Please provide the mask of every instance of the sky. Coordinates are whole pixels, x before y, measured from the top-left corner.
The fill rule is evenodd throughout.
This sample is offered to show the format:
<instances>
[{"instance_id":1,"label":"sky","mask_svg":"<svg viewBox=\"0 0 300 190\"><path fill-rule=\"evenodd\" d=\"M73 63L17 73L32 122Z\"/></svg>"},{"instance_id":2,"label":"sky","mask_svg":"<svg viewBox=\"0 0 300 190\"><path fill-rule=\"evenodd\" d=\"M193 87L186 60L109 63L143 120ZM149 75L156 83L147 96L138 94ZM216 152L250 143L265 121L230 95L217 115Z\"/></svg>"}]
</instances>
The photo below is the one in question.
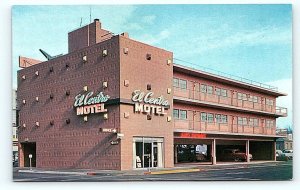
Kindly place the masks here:
<instances>
[{"instance_id":1,"label":"sky","mask_svg":"<svg viewBox=\"0 0 300 190\"><path fill-rule=\"evenodd\" d=\"M116 34L128 31L130 38L140 41L174 52L174 62L204 70L213 69L213 73L219 71L278 87L279 91L289 93L287 97L278 98L278 106L287 107L289 117L277 119L277 126L281 128L292 126L292 5L277 4L267 5L259 5L130 5L118 6L114 5L96 6L14 6L12 10L13 56L13 87L16 88L16 72L18 68L18 55L46 61L38 49L43 49L51 55L66 54L68 50L67 33L80 26L81 19L83 25L90 23L90 7L92 20L98 17L102 23L102 27Z\"/></svg>"}]
</instances>

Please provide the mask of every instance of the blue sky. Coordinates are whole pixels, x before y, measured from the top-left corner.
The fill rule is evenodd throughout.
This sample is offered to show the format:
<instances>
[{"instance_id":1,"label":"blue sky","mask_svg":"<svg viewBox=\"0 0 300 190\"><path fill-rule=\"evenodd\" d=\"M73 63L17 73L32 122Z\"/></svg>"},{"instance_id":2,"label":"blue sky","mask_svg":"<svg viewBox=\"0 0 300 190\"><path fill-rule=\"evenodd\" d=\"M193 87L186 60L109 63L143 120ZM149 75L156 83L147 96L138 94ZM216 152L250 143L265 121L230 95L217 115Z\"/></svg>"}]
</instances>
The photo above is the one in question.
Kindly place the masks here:
<instances>
[{"instance_id":1,"label":"blue sky","mask_svg":"<svg viewBox=\"0 0 300 190\"><path fill-rule=\"evenodd\" d=\"M163 48L174 52L174 57L178 59L193 63L198 68L205 67L240 76L260 82L276 86L283 92L289 93L288 97L278 98L278 105L289 108L289 117L280 119L276 122L280 128L292 124L292 5L138 5L127 5L125 6L92 6L92 19L99 18L104 28L115 33L129 32L131 38ZM13 37L13 86L16 87L16 73L18 69L18 56L20 55L42 60L46 60L38 50L40 48L52 55L67 53L67 33L80 26L81 17L84 25L89 23L89 14L90 6L14 6L12 11ZM192 65L175 60L178 64Z\"/></svg>"}]
</instances>

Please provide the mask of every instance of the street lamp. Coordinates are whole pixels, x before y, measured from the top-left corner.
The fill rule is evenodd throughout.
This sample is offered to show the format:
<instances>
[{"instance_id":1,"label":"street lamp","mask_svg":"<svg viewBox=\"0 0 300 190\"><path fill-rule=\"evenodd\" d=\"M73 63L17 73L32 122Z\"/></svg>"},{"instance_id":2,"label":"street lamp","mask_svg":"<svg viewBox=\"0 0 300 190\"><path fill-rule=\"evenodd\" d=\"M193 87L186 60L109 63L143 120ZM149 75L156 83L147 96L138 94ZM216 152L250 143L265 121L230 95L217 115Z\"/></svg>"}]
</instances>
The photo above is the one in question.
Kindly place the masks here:
<instances>
[{"instance_id":1,"label":"street lamp","mask_svg":"<svg viewBox=\"0 0 300 190\"><path fill-rule=\"evenodd\" d=\"M30 170L32 170L32 154L29 154L30 166Z\"/></svg>"}]
</instances>

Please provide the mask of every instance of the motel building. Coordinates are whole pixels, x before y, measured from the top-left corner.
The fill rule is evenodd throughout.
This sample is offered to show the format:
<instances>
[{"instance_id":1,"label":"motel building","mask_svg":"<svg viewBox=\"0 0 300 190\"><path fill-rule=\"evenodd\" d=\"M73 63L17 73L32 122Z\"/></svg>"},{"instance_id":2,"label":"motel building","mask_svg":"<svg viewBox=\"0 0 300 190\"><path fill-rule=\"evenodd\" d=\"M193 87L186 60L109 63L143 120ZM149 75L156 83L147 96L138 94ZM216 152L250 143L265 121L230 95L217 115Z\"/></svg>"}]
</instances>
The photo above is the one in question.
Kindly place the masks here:
<instances>
[{"instance_id":1,"label":"motel building","mask_svg":"<svg viewBox=\"0 0 300 190\"><path fill-rule=\"evenodd\" d=\"M21 167L34 167L38 168L63 169L130 170L149 168L171 168L183 163L214 164L237 161L241 162L268 161L276 160L275 151L277 138L282 137L276 135L276 118L287 116L287 109L276 106L276 98L285 94L272 87L249 81L244 82L198 70L174 63L172 52L131 39L127 33L116 35L102 28L100 20L95 18L94 22L68 33L68 54L56 56L47 56L48 61L41 61L31 58L19 56L19 64L22 69L18 71L18 84L17 99L20 126L18 128L19 163Z\"/></svg>"}]
</instances>

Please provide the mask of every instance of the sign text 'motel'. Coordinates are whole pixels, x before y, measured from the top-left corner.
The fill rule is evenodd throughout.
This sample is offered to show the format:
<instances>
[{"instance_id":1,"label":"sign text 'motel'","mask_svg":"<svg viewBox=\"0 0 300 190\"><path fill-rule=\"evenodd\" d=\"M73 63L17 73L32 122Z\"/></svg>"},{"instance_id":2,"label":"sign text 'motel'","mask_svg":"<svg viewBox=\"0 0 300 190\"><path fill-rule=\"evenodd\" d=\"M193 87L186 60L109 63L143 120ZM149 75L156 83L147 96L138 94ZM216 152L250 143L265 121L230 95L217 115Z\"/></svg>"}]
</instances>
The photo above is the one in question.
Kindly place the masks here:
<instances>
[{"instance_id":1,"label":"sign text 'motel'","mask_svg":"<svg viewBox=\"0 0 300 190\"><path fill-rule=\"evenodd\" d=\"M162 96L156 97L158 98L153 98L154 93L152 92L145 93L139 90L135 90L132 95L132 101L135 102L136 102L135 105L134 111L137 112L147 113L152 114L160 115L164 115L166 114L165 109L169 106L169 102Z\"/></svg>"},{"instance_id":2,"label":"sign text 'motel'","mask_svg":"<svg viewBox=\"0 0 300 190\"><path fill-rule=\"evenodd\" d=\"M74 107L76 107L77 113L77 115L86 115L96 113L100 113L107 112L107 109L104 108L104 103L111 97L108 95L104 95L103 92L98 93L98 94L93 96L94 93L93 92L89 92L86 94L78 94L75 98Z\"/></svg>"}]
</instances>

